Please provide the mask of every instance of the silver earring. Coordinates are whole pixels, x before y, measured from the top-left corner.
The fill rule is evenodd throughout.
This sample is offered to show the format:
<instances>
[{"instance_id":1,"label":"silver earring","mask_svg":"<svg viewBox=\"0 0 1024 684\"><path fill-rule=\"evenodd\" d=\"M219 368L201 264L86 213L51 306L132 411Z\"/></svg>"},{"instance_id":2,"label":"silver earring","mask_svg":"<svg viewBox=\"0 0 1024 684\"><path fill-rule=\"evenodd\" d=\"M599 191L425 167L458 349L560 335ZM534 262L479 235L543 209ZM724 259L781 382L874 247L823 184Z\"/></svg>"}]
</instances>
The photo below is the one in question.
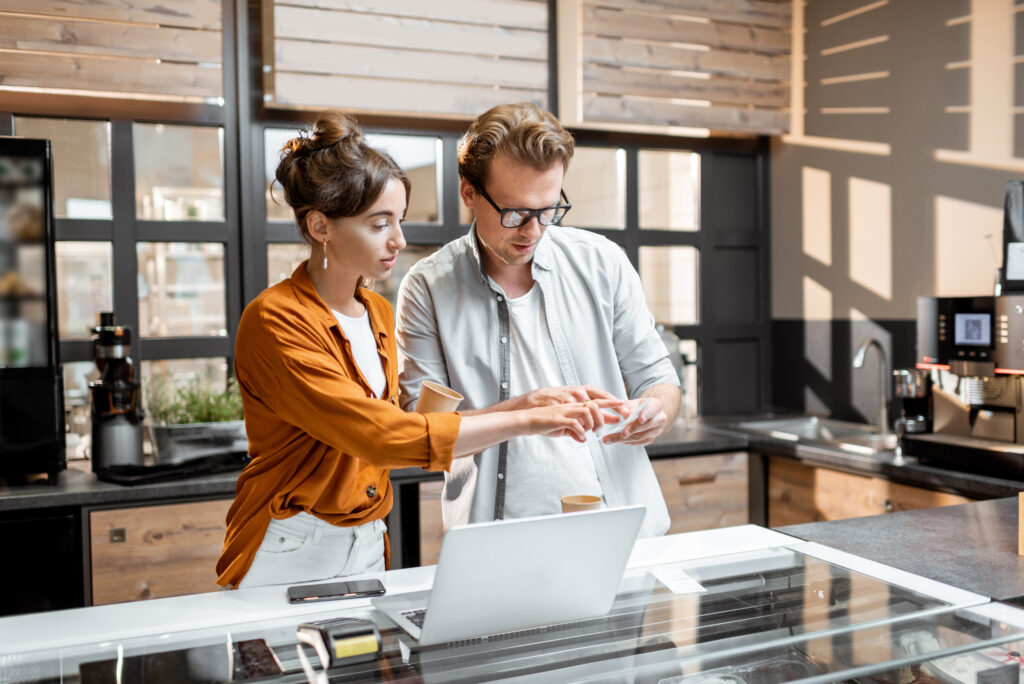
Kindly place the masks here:
<instances>
[{"instance_id":1,"label":"silver earring","mask_svg":"<svg viewBox=\"0 0 1024 684\"><path fill-rule=\"evenodd\" d=\"M321 244L323 245L323 269L326 271L328 267L328 261L326 249L327 241Z\"/></svg>"}]
</instances>

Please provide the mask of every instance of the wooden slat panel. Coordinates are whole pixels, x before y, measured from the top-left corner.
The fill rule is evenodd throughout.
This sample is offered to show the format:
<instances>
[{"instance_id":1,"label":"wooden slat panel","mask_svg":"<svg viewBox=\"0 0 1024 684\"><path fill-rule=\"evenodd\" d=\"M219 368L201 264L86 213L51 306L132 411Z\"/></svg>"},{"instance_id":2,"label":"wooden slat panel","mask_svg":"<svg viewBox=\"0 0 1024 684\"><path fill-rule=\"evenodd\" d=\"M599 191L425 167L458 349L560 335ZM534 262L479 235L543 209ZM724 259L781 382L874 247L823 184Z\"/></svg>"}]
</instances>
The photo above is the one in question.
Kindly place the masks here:
<instances>
[{"instance_id":1,"label":"wooden slat panel","mask_svg":"<svg viewBox=\"0 0 1024 684\"><path fill-rule=\"evenodd\" d=\"M100 19L125 22L135 22L216 30L220 30L222 26L222 5L220 0L160 0L156 2L146 2L134 0L4 0L2 7L5 11L49 15L62 18Z\"/></svg>"},{"instance_id":2,"label":"wooden slat panel","mask_svg":"<svg viewBox=\"0 0 1024 684\"><path fill-rule=\"evenodd\" d=\"M167 62L160 63L133 59L111 59L91 56L63 57L49 54L7 52L0 59L0 85L56 88L199 97L220 97L222 93L222 74L219 68Z\"/></svg>"},{"instance_id":3,"label":"wooden slat panel","mask_svg":"<svg viewBox=\"0 0 1024 684\"><path fill-rule=\"evenodd\" d=\"M788 105L788 86L780 83L760 83L720 76L704 79L683 77L667 73L645 72L588 65L583 69L583 86L585 91L606 94L637 95L709 101L715 103L750 105L765 107L783 107Z\"/></svg>"},{"instance_id":4,"label":"wooden slat panel","mask_svg":"<svg viewBox=\"0 0 1024 684\"><path fill-rule=\"evenodd\" d=\"M481 56L398 50L365 46L311 43L306 41L278 40L275 47L275 67L281 71L303 72L465 84L494 85L532 89L545 88L547 81L547 62L501 59Z\"/></svg>"},{"instance_id":5,"label":"wooden slat panel","mask_svg":"<svg viewBox=\"0 0 1024 684\"><path fill-rule=\"evenodd\" d=\"M739 108L683 106L661 101L583 95L583 108L585 121L614 122L628 124L648 124L658 126L691 127L769 134L781 134L788 131L789 117L788 112Z\"/></svg>"},{"instance_id":6,"label":"wooden slat panel","mask_svg":"<svg viewBox=\"0 0 1024 684\"><path fill-rule=\"evenodd\" d=\"M547 33L491 26L487 27L410 19L291 7L276 5L274 13L274 29L276 39L290 38L322 43L327 37L333 41L354 43L383 47L444 51L465 54L490 55L547 61Z\"/></svg>"},{"instance_id":7,"label":"wooden slat panel","mask_svg":"<svg viewBox=\"0 0 1024 684\"><path fill-rule=\"evenodd\" d=\"M678 14L712 19L725 22L790 29L791 24L791 4L785 3L759 2L755 0L585 0L585 5Z\"/></svg>"},{"instance_id":8,"label":"wooden slat panel","mask_svg":"<svg viewBox=\"0 0 1024 684\"><path fill-rule=\"evenodd\" d=\"M747 458L746 451L727 454L691 457L652 459L652 465L667 505L670 517L669 534L739 525L748 523Z\"/></svg>"},{"instance_id":9,"label":"wooden slat panel","mask_svg":"<svg viewBox=\"0 0 1024 684\"><path fill-rule=\"evenodd\" d=\"M215 563L222 550L226 526L226 514L232 499L214 501L98 511L90 513L90 548L94 605L217 591ZM124 530L124 542L111 542L111 531L119 528Z\"/></svg>"},{"instance_id":10,"label":"wooden slat panel","mask_svg":"<svg viewBox=\"0 0 1024 684\"><path fill-rule=\"evenodd\" d=\"M289 0L288 5L336 10L343 10L368 14L383 14L413 18L530 29L546 31L548 27L548 4L542 0L474 0L470 3L459 0L434 0L428 3L421 0L389 0L383 3L378 0Z\"/></svg>"},{"instance_id":11,"label":"wooden slat panel","mask_svg":"<svg viewBox=\"0 0 1024 684\"><path fill-rule=\"evenodd\" d=\"M527 100L546 107L546 91L464 86L356 78L285 72L277 72L275 80L274 102L281 105L313 108L331 106L383 113L410 113L474 117L491 106L504 103Z\"/></svg>"},{"instance_id":12,"label":"wooden slat panel","mask_svg":"<svg viewBox=\"0 0 1024 684\"><path fill-rule=\"evenodd\" d=\"M222 34L218 31L206 31L106 22L67 20L38 17L11 16L0 13L0 48L148 58L192 62L220 63L222 59Z\"/></svg>"},{"instance_id":13,"label":"wooden slat panel","mask_svg":"<svg viewBox=\"0 0 1024 684\"><path fill-rule=\"evenodd\" d=\"M586 62L615 65L675 69L716 74L731 75L768 80L788 80L790 75L790 60L788 55L773 56L713 49L705 51L682 48L663 44L638 42L591 36L583 36L583 52Z\"/></svg>"},{"instance_id":14,"label":"wooden slat panel","mask_svg":"<svg viewBox=\"0 0 1024 684\"><path fill-rule=\"evenodd\" d=\"M722 24L694 22L668 18L660 18L621 11L592 8L583 8L583 35L615 36L643 40L698 44L716 48L750 51L757 53L776 54L788 53L791 47L790 34L786 31Z\"/></svg>"}]
</instances>

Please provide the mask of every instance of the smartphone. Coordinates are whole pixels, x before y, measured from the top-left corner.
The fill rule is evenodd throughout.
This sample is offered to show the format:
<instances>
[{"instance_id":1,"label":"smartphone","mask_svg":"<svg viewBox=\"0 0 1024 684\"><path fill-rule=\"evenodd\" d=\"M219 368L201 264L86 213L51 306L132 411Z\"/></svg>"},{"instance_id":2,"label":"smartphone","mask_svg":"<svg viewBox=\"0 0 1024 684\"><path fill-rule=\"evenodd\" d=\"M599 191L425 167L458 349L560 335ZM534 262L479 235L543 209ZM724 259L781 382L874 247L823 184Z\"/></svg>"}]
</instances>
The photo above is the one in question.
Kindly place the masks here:
<instances>
[{"instance_id":1,"label":"smartphone","mask_svg":"<svg viewBox=\"0 0 1024 684\"><path fill-rule=\"evenodd\" d=\"M319 584L290 586L287 590L288 599L290 603L299 603L345 599L384 595L386 589L379 579L368 580L340 581Z\"/></svg>"}]
</instances>

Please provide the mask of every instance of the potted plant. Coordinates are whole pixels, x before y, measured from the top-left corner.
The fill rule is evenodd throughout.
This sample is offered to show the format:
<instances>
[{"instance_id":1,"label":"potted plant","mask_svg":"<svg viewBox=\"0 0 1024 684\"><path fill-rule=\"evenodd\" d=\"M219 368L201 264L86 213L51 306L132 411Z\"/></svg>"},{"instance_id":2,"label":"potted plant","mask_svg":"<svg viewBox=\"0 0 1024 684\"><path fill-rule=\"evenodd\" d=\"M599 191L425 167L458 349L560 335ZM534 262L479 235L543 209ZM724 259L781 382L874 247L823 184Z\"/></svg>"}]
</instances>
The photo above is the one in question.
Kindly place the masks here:
<instances>
[{"instance_id":1,"label":"potted plant","mask_svg":"<svg viewBox=\"0 0 1024 684\"><path fill-rule=\"evenodd\" d=\"M241 395L233 377L229 380L226 388L221 390L198 380L176 388L169 386L166 377L162 376L149 383L146 394L156 461L160 463L178 463L197 458L233 452L247 452L248 446L244 425Z\"/></svg>"}]
</instances>

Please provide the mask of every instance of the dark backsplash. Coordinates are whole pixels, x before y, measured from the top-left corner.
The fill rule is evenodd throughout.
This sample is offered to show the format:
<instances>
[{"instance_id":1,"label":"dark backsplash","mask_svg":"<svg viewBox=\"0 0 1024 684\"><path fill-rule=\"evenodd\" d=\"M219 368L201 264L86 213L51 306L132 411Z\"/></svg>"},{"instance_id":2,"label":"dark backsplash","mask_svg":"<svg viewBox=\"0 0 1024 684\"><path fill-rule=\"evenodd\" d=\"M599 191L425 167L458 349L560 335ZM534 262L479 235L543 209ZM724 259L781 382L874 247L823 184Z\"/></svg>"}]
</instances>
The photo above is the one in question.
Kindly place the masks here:
<instances>
[{"instance_id":1,"label":"dark backsplash","mask_svg":"<svg viewBox=\"0 0 1024 684\"><path fill-rule=\"evenodd\" d=\"M870 350L862 369L852 369L852 359L857 348L866 337L874 337L886 348L890 369L912 367L915 361L916 329L915 320L851 320L811 321L775 318L772 322L772 403L776 409L822 414L845 420L874 422L878 411L878 354Z\"/></svg>"}]
</instances>

